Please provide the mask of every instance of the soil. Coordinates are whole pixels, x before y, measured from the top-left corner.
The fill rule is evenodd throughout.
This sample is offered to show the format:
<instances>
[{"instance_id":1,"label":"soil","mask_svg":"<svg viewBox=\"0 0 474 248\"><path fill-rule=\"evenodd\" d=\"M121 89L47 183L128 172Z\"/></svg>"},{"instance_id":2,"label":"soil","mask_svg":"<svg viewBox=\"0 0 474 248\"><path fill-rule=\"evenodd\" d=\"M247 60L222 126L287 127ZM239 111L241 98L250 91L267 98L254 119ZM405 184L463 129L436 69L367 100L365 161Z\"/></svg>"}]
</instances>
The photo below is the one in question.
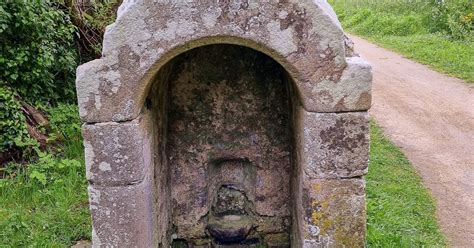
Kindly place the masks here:
<instances>
[{"instance_id":1,"label":"soil","mask_svg":"<svg viewBox=\"0 0 474 248\"><path fill-rule=\"evenodd\" d=\"M474 84L470 84L434 71L428 67L417 63L405 58L400 55L377 46L357 37L350 36L355 44L356 52L372 64L374 76L373 87L373 103L370 113L376 119L387 135L396 145L400 147L421 175L424 183L430 190L437 202L437 215L442 230L448 238L449 245L453 247L472 247L474 243Z\"/></svg>"}]
</instances>

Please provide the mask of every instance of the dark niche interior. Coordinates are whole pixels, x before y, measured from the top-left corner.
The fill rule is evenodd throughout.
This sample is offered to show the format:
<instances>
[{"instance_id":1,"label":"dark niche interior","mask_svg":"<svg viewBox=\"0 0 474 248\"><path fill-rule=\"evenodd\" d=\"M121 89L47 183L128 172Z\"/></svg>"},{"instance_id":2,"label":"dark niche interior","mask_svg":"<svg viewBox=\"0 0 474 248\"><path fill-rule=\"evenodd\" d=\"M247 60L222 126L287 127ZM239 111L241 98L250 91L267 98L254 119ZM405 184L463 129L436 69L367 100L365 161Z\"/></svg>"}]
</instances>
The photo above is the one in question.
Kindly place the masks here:
<instances>
[{"instance_id":1,"label":"dark niche interior","mask_svg":"<svg viewBox=\"0 0 474 248\"><path fill-rule=\"evenodd\" d=\"M150 97L159 96L154 107L157 116L164 120L159 127L158 152L162 154L164 169L155 173L168 173L169 177L160 185L170 185L166 190L164 186L158 192L163 191L171 197L168 203L170 220L167 233L172 241L172 247L196 247L203 246L224 247L255 247L261 245L268 247L289 247L291 228L291 204L290 186L292 174L292 146L290 80L285 70L269 56L249 48L233 45L210 45L193 49L176 57L161 69L156 78L156 84Z\"/></svg>"}]
</instances>

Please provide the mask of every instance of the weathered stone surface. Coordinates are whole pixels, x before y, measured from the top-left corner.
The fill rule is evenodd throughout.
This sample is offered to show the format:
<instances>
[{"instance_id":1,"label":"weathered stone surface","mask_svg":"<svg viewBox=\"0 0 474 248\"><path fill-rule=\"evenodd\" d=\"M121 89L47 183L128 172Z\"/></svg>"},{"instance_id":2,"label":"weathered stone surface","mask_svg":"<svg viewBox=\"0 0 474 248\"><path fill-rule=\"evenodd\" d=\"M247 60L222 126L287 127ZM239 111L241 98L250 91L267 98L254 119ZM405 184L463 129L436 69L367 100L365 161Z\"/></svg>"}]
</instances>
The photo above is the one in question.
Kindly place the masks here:
<instances>
[{"instance_id":1,"label":"weathered stone surface","mask_svg":"<svg viewBox=\"0 0 474 248\"><path fill-rule=\"evenodd\" d=\"M251 49L232 45L213 45L192 50L171 61L174 69L169 77L168 138L166 151L171 171L171 191L173 214L173 220L178 238L205 238L206 220L229 211L231 215L254 216L258 232L267 233L276 231L283 232L289 229L290 223L285 221L290 216L290 156L291 146L289 94L287 90L289 84L284 71L277 63L267 56ZM241 197L221 206L221 197L217 197L223 185L242 193ZM236 206L229 206L240 201L242 205L238 212Z\"/></svg>"},{"instance_id":2,"label":"weathered stone surface","mask_svg":"<svg viewBox=\"0 0 474 248\"><path fill-rule=\"evenodd\" d=\"M104 186L88 185L89 197L93 226L93 230L92 237L93 247L158 247L155 243L155 228L156 212L154 211L153 182L151 178L147 178L139 184L124 186Z\"/></svg>"},{"instance_id":3,"label":"weathered stone surface","mask_svg":"<svg viewBox=\"0 0 474 248\"><path fill-rule=\"evenodd\" d=\"M342 179L312 179L306 178L304 182L303 197L304 226L303 231L304 240L303 247L313 248L314 247L364 247L365 242L366 224L365 189L365 183L362 178Z\"/></svg>"},{"instance_id":4,"label":"weathered stone surface","mask_svg":"<svg viewBox=\"0 0 474 248\"><path fill-rule=\"evenodd\" d=\"M308 111L313 112L335 112L358 111L368 110L371 105L371 96L372 70L370 65L360 57L351 57L347 59L347 66L341 73L334 76L330 76L316 74L312 77L311 82L305 90L312 93L312 97L302 99L303 104Z\"/></svg>"},{"instance_id":5,"label":"weathered stone surface","mask_svg":"<svg viewBox=\"0 0 474 248\"><path fill-rule=\"evenodd\" d=\"M367 174L369 151L369 137L368 114L364 112L330 113L310 113L300 108L297 115L296 126L296 145L300 155L300 162L305 174L312 178L343 178L360 176Z\"/></svg>"},{"instance_id":6,"label":"weathered stone surface","mask_svg":"<svg viewBox=\"0 0 474 248\"><path fill-rule=\"evenodd\" d=\"M85 124L83 127L83 133L85 149L86 165L86 175L88 180L94 184L107 185L121 185L134 183L142 181L146 174L152 173L153 169L153 165L152 142L153 138L150 129L151 124L146 115L142 115L133 121L123 123L111 122L91 124Z\"/></svg>"},{"instance_id":7,"label":"weathered stone surface","mask_svg":"<svg viewBox=\"0 0 474 248\"><path fill-rule=\"evenodd\" d=\"M318 86L325 87L318 81L340 78L346 63L342 29L330 7L325 1L299 0L274 2L270 1L231 2L223 1L147 1L126 1L122 4L116 22L108 27L104 36L103 57L78 67L76 80L81 119L86 122L123 121L134 119L138 114L143 104L153 78L162 65L178 54L196 47L212 44L235 44L249 47L268 54L282 65L289 73L296 83L298 93L308 111L331 111L328 107L331 103L320 105L317 101ZM342 93L330 91L331 94L341 95Z\"/></svg>"}]
</instances>

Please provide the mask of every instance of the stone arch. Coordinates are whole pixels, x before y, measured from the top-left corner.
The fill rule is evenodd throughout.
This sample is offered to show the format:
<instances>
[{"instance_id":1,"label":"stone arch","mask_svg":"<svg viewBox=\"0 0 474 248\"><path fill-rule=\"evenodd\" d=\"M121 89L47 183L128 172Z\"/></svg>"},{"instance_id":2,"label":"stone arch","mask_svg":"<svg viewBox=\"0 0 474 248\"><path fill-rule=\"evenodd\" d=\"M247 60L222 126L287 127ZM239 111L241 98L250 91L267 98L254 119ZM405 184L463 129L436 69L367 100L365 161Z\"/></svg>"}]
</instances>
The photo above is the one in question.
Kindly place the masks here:
<instances>
[{"instance_id":1,"label":"stone arch","mask_svg":"<svg viewBox=\"0 0 474 248\"><path fill-rule=\"evenodd\" d=\"M297 86L297 91L303 106L309 111L322 112L361 110L367 107L367 95L371 94L366 82L362 82L350 91L340 89L347 85L344 81L343 71L351 67L369 67L360 61L346 61L343 32L330 7L323 1L247 1L215 4L214 1L124 1L120 8L116 22L108 27L104 36L103 57L78 67L76 81L81 118L86 122L123 121L137 118L152 79L159 67L178 54L198 46L223 43L247 46L267 54L284 66L291 74Z\"/></svg>"},{"instance_id":2,"label":"stone arch","mask_svg":"<svg viewBox=\"0 0 474 248\"><path fill-rule=\"evenodd\" d=\"M291 117L293 147L292 158L294 181L292 185L292 247L363 246L365 231L365 199L363 175L367 172L368 154L368 124L366 111L371 105L371 68L364 60L346 51L343 32L330 6L324 1L317 0L261 1L213 1L125 0L119 9L117 21L106 29L102 58L82 65L78 68L76 85L81 119L84 123L83 131L91 211L93 222L93 242L95 247L107 246L168 247L171 239L169 208L169 168L161 139L166 139L166 111L160 115L157 111L162 104L147 100L150 94L159 95L160 88L156 83L169 61L194 48L215 44L226 44L242 46L264 53L283 67L293 82ZM237 162L247 161L237 157Z\"/></svg>"}]
</instances>

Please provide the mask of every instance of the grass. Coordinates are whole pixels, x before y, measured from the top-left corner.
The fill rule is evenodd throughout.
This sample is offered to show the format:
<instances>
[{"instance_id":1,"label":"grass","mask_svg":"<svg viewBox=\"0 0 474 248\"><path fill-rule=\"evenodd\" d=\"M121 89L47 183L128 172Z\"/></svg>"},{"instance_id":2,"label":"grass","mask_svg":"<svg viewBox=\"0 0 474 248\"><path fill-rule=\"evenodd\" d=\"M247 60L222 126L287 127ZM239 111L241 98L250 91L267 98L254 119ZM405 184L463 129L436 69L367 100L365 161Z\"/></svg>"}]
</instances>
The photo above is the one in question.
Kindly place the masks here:
<instances>
[{"instance_id":1,"label":"grass","mask_svg":"<svg viewBox=\"0 0 474 248\"><path fill-rule=\"evenodd\" d=\"M406 57L427 65L436 70L464 80L469 83L474 83L474 43L474 39L464 38L455 39L445 32L436 29L431 18L435 10L427 1L382 1L348 0L342 1L330 0L345 30L349 32L367 39L381 46L402 54Z\"/></svg>"},{"instance_id":2,"label":"grass","mask_svg":"<svg viewBox=\"0 0 474 248\"><path fill-rule=\"evenodd\" d=\"M82 141L78 123L71 123L67 125L73 133L68 135L64 140L60 150L51 151L47 153L39 152L39 158L32 159L30 164L10 164L10 178L0 179L0 247L68 247L77 240L90 239L91 229L87 195ZM71 113L57 113L65 120L59 120L58 123L77 120L79 118L65 118ZM73 105L72 109L76 109Z\"/></svg>"},{"instance_id":3,"label":"grass","mask_svg":"<svg viewBox=\"0 0 474 248\"><path fill-rule=\"evenodd\" d=\"M2 179L10 181L1 183L0 190L0 247L62 247L72 245L75 240L90 239L91 230L84 170L82 162L80 167L72 166L63 168L59 176L45 185L38 183L26 171L25 165L17 171L17 176L13 179ZM77 157L81 157L82 151L77 151ZM35 166L34 163L27 166Z\"/></svg>"},{"instance_id":4,"label":"grass","mask_svg":"<svg viewBox=\"0 0 474 248\"><path fill-rule=\"evenodd\" d=\"M0 247L69 247L78 240L91 238L91 226L87 196L82 142L79 131L78 118L72 118L60 111L51 111L57 116L53 118L64 131L66 127L76 127L69 130L61 150L48 153L40 153L40 157L34 160L29 165L13 165L12 172L15 176L9 179L0 179ZM420 178L400 150L384 137L380 129L372 122L371 141L371 158L367 183L368 231L367 241L369 247L445 247L445 241L439 230L435 216L435 203L422 184ZM71 111L71 108L67 108L63 111Z\"/></svg>"},{"instance_id":5,"label":"grass","mask_svg":"<svg viewBox=\"0 0 474 248\"><path fill-rule=\"evenodd\" d=\"M369 247L446 247L445 237L440 232L435 215L436 206L434 201L427 190L422 184L421 179L413 167L400 150L383 135L382 130L372 121L371 126L371 144L369 172L366 178L367 195L368 229L367 242Z\"/></svg>"}]
</instances>

